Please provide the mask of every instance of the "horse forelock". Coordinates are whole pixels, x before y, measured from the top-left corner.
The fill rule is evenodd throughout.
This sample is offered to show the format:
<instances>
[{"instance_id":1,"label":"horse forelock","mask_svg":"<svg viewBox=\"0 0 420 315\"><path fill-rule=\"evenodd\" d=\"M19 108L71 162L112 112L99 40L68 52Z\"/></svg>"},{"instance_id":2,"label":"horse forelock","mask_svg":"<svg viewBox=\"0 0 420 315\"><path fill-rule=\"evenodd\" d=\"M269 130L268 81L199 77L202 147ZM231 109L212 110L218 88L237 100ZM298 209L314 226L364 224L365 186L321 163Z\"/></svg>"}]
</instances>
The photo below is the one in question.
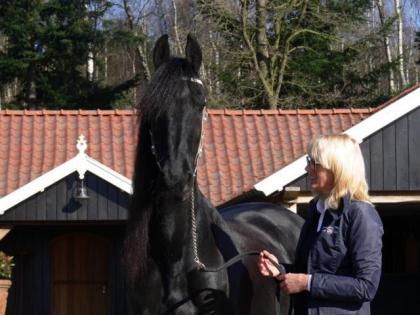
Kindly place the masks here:
<instances>
[{"instance_id":1,"label":"horse forelock","mask_svg":"<svg viewBox=\"0 0 420 315\"><path fill-rule=\"evenodd\" d=\"M183 58L172 58L167 62L160 66L153 75L139 104L140 110L144 115L142 119L146 119L153 121L163 114L171 114L175 111L180 110L178 105L181 100L183 109L194 108L192 107L203 108L206 102L204 86L199 83L198 74L195 72L194 67Z\"/></svg>"}]
</instances>

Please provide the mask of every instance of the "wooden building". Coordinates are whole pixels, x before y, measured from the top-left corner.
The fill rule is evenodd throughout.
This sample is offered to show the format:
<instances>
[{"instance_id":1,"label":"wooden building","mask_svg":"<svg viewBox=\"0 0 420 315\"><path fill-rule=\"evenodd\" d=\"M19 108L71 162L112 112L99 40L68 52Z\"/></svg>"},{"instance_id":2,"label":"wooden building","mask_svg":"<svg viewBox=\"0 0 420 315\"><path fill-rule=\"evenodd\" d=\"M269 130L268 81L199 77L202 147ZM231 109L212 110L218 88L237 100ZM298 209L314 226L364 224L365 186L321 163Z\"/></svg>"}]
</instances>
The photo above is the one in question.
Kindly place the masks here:
<instances>
[{"instance_id":1,"label":"wooden building","mask_svg":"<svg viewBox=\"0 0 420 315\"><path fill-rule=\"evenodd\" d=\"M345 131L359 141L365 161L367 179L369 186L371 198L377 209L384 224L383 251L383 273L379 290L372 306L372 314L418 314L420 307L420 253L420 86L415 86L382 106L372 115ZM288 198L289 206L295 207L300 214L304 215L307 204L310 199L310 179L301 169L305 162L300 158L256 185L268 195L281 191L279 195Z\"/></svg>"},{"instance_id":2,"label":"wooden building","mask_svg":"<svg viewBox=\"0 0 420 315\"><path fill-rule=\"evenodd\" d=\"M16 257L6 314L44 314L48 315L75 314L126 314L124 279L120 264L120 252L130 195L136 145L137 113L131 110L95 111L0 111L0 227L11 230L0 243L0 249ZM366 161L372 196L385 226L384 247L384 276L373 310L373 314L414 314L419 290L414 284L419 282L420 155L420 86L414 86L378 108L307 110L263 110L254 111L210 110L204 133L204 153L199 165L198 178L200 188L215 206L221 207L228 204L251 200L267 200L284 203L303 216L310 197L306 176L304 172L305 148L308 140L317 135L344 132L348 133L360 141ZM81 185L87 189L87 198L81 198ZM403 308L407 311L394 312ZM387 302L392 298L392 306Z\"/></svg>"}]
</instances>

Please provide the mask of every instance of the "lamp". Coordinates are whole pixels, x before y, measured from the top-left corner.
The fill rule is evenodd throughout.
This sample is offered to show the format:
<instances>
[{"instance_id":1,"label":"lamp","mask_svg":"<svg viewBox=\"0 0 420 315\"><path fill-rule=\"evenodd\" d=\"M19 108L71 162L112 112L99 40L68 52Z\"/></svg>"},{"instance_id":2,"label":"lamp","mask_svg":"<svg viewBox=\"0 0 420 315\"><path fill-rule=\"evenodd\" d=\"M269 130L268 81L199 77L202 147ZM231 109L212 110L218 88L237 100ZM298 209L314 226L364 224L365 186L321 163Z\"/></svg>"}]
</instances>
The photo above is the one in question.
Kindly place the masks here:
<instances>
[{"instance_id":1,"label":"lamp","mask_svg":"<svg viewBox=\"0 0 420 315\"><path fill-rule=\"evenodd\" d=\"M75 195L75 199L81 200L88 199L89 197L87 193L87 189L84 185L84 179L82 178L77 181L77 183Z\"/></svg>"}]
</instances>

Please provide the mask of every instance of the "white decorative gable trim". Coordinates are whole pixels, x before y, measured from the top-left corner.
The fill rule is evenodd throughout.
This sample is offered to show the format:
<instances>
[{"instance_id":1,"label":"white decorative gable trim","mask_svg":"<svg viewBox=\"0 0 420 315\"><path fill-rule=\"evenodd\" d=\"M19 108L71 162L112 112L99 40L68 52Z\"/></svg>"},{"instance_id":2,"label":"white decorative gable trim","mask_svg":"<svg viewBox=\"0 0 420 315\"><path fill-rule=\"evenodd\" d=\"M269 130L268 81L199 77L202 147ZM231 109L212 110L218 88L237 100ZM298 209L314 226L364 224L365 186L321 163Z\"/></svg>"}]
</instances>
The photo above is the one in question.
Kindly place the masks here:
<instances>
[{"instance_id":1,"label":"white decorative gable trim","mask_svg":"<svg viewBox=\"0 0 420 315\"><path fill-rule=\"evenodd\" d=\"M83 179L86 172L87 171L101 178L111 184L119 188L127 193L132 194L132 181L124 176L116 172L107 166L88 156L85 152L87 144L82 134L77 141L77 147L79 152L75 157L59 166L44 174L0 199L0 215L4 214L4 212L23 201L39 192L43 191L48 187L71 174L77 171L79 175L79 178Z\"/></svg>"},{"instance_id":2,"label":"white decorative gable trim","mask_svg":"<svg viewBox=\"0 0 420 315\"><path fill-rule=\"evenodd\" d=\"M369 136L405 115L420 106L420 87L416 88L416 89L375 113L359 123L343 132L355 138L360 143ZM277 191L281 191L286 185L295 180L306 173L304 169L306 165L306 154L288 165L254 185L255 189L262 192L267 196Z\"/></svg>"}]
</instances>

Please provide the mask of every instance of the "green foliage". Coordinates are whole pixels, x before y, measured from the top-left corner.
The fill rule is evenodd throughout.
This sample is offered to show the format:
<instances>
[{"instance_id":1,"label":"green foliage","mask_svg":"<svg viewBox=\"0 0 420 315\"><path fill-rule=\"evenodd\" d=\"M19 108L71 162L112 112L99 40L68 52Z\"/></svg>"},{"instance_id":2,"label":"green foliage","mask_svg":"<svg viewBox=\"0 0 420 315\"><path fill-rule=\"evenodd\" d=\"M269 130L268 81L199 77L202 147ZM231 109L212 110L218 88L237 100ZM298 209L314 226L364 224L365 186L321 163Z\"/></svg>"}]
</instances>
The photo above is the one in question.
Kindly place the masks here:
<instances>
[{"instance_id":1,"label":"green foliage","mask_svg":"<svg viewBox=\"0 0 420 315\"><path fill-rule=\"evenodd\" d=\"M11 279L12 270L14 266L13 257L8 256L4 253L2 252L0 252L0 279Z\"/></svg>"},{"instance_id":2,"label":"green foliage","mask_svg":"<svg viewBox=\"0 0 420 315\"><path fill-rule=\"evenodd\" d=\"M95 64L100 66L100 59L96 58L104 46L107 34L101 29L100 21L110 4L99 0L82 1L38 0L5 0L0 3L0 31L8 38L5 51L0 52L0 85L9 84L17 79L20 85L20 90L16 101L25 107L62 108L70 108L74 107L85 108L109 108L121 95L109 87L102 87L98 81L87 77L86 65L89 58L95 58Z\"/></svg>"}]
</instances>

